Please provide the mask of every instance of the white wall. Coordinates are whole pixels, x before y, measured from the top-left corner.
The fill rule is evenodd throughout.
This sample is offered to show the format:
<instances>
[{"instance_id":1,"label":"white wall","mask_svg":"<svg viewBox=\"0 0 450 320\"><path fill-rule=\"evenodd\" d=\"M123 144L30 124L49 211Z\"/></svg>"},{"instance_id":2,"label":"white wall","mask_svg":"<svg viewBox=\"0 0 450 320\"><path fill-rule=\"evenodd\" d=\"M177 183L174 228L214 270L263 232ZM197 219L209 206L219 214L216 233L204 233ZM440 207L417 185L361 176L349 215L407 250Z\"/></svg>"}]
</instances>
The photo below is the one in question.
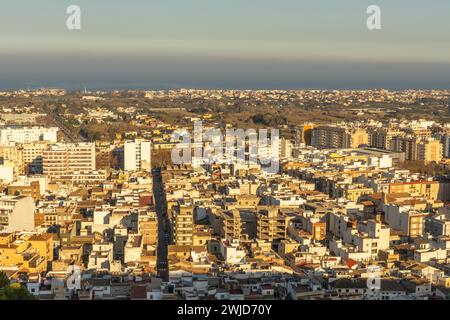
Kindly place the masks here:
<instances>
[{"instance_id":1,"label":"white wall","mask_svg":"<svg viewBox=\"0 0 450 320\"><path fill-rule=\"evenodd\" d=\"M35 205L33 199L30 197L22 197L15 205L13 210L10 215L9 225L7 229L9 232L24 231L32 231L35 227L34 217L35 211Z\"/></svg>"}]
</instances>

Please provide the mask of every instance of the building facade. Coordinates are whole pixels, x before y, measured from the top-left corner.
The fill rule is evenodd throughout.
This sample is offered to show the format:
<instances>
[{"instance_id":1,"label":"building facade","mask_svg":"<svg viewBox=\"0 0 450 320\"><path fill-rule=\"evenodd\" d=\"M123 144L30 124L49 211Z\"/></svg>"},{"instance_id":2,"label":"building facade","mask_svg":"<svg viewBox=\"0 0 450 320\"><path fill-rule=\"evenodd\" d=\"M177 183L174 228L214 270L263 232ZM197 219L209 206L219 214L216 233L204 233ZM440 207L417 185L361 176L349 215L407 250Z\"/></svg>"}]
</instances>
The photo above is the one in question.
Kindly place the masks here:
<instances>
[{"instance_id":1,"label":"building facade","mask_svg":"<svg viewBox=\"0 0 450 320\"><path fill-rule=\"evenodd\" d=\"M43 152L43 173L48 176L57 177L68 175L75 172L88 172L95 171L96 166L95 147L95 143L61 143L52 145Z\"/></svg>"},{"instance_id":2,"label":"building facade","mask_svg":"<svg viewBox=\"0 0 450 320\"><path fill-rule=\"evenodd\" d=\"M124 149L124 170L127 171L151 170L151 142L147 140L136 140L134 141L129 141L125 142Z\"/></svg>"}]
</instances>

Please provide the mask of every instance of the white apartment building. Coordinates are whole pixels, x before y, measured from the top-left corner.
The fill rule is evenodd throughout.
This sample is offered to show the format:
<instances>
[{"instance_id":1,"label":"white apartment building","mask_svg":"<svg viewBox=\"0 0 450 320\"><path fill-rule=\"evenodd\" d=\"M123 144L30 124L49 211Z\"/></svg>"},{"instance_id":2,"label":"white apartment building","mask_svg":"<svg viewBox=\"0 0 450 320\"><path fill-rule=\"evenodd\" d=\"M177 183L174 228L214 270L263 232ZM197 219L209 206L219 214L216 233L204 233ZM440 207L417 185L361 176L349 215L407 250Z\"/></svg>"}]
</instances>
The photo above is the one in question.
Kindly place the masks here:
<instances>
[{"instance_id":1,"label":"white apartment building","mask_svg":"<svg viewBox=\"0 0 450 320\"><path fill-rule=\"evenodd\" d=\"M266 139L268 140L258 140L258 146L257 150L258 154L258 159L263 162L272 161L279 161L280 156L282 153L280 139L276 139L272 140L270 139ZM285 148L284 153L286 153L287 152L286 147L287 142L286 144L285 142Z\"/></svg>"},{"instance_id":2,"label":"white apartment building","mask_svg":"<svg viewBox=\"0 0 450 320\"><path fill-rule=\"evenodd\" d=\"M59 143L51 145L48 149L43 152L43 173L48 176L57 177L68 175L75 172L86 172L95 171L96 165L95 143Z\"/></svg>"},{"instance_id":3,"label":"white apartment building","mask_svg":"<svg viewBox=\"0 0 450 320\"><path fill-rule=\"evenodd\" d=\"M92 233L97 232L102 234L105 230L111 228L110 223L111 212L110 208L106 208L98 207L94 209L93 218Z\"/></svg>"},{"instance_id":4,"label":"white apartment building","mask_svg":"<svg viewBox=\"0 0 450 320\"><path fill-rule=\"evenodd\" d=\"M429 219L426 223L427 231L431 233L433 236L437 237L439 236L450 237L450 208L446 208L444 207L438 209L438 213L434 216L429 218Z\"/></svg>"},{"instance_id":5,"label":"white apartment building","mask_svg":"<svg viewBox=\"0 0 450 320\"><path fill-rule=\"evenodd\" d=\"M234 239L231 241L227 239L223 239L220 243L220 251L223 257L225 262L232 265L244 263L246 254L244 250L240 248L239 240Z\"/></svg>"},{"instance_id":6,"label":"white apartment building","mask_svg":"<svg viewBox=\"0 0 450 320\"><path fill-rule=\"evenodd\" d=\"M140 235L131 234L128 238L127 242L124 249L124 261L125 263L132 262L138 262L140 261L143 248L142 236Z\"/></svg>"},{"instance_id":7,"label":"white apartment building","mask_svg":"<svg viewBox=\"0 0 450 320\"><path fill-rule=\"evenodd\" d=\"M59 129L56 127L52 127L48 128L44 127L7 127L0 130L0 145L7 145L13 143L27 143L41 141L48 141L53 143L57 142L57 134Z\"/></svg>"},{"instance_id":8,"label":"white apartment building","mask_svg":"<svg viewBox=\"0 0 450 320\"><path fill-rule=\"evenodd\" d=\"M293 149L293 145L291 141L287 139L283 138L280 141L280 158L284 159L288 159L292 158Z\"/></svg>"},{"instance_id":9,"label":"white apartment building","mask_svg":"<svg viewBox=\"0 0 450 320\"><path fill-rule=\"evenodd\" d=\"M330 243L330 250L335 254L345 260L350 258L358 261L362 261L377 257L379 250L384 250L389 248L390 228L385 226L380 221L370 220L365 223L359 223L354 227L350 227L348 216L341 213L330 213L329 217L330 223L330 232L337 238Z\"/></svg>"},{"instance_id":10,"label":"white apartment building","mask_svg":"<svg viewBox=\"0 0 450 320\"><path fill-rule=\"evenodd\" d=\"M2 164L4 165L0 165L0 181L7 182L5 183L10 183L14 181L14 168L13 166L9 164L6 165Z\"/></svg>"},{"instance_id":11,"label":"white apartment building","mask_svg":"<svg viewBox=\"0 0 450 320\"><path fill-rule=\"evenodd\" d=\"M34 216L35 212L35 205L33 200L31 197L21 196L4 196L0 198L0 230L8 232L12 232L31 231L35 228Z\"/></svg>"},{"instance_id":12,"label":"white apartment building","mask_svg":"<svg viewBox=\"0 0 450 320\"><path fill-rule=\"evenodd\" d=\"M109 270L113 259L113 250L114 244L111 242L105 242L101 243L94 243L92 246L92 250L89 256L88 269L103 270Z\"/></svg>"},{"instance_id":13,"label":"white apartment building","mask_svg":"<svg viewBox=\"0 0 450 320\"><path fill-rule=\"evenodd\" d=\"M412 209L408 206L400 206L392 204L384 204L382 209L385 213L385 221L390 227L394 229L402 232L408 236L413 237L419 237L423 235L425 231L425 218L427 215L426 213L418 212Z\"/></svg>"},{"instance_id":14,"label":"white apartment building","mask_svg":"<svg viewBox=\"0 0 450 320\"><path fill-rule=\"evenodd\" d=\"M383 154L383 155L379 157L375 156L371 157L368 158L368 165L370 166L374 166L380 168L391 168L393 164L393 161L391 156L386 154Z\"/></svg>"},{"instance_id":15,"label":"white apartment building","mask_svg":"<svg viewBox=\"0 0 450 320\"><path fill-rule=\"evenodd\" d=\"M136 139L135 141L129 141L125 142L124 149L124 170L127 171L151 170L151 141L147 140Z\"/></svg>"}]
</instances>

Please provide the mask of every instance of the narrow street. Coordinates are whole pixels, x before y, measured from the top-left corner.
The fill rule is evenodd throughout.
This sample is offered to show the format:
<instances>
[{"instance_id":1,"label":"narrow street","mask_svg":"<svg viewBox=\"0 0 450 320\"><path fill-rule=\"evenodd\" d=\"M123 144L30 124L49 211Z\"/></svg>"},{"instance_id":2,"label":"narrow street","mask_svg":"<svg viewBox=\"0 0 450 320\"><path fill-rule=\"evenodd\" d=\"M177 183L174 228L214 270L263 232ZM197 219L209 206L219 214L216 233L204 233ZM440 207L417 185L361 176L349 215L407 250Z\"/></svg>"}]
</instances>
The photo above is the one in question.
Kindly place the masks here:
<instances>
[{"instance_id":1,"label":"narrow street","mask_svg":"<svg viewBox=\"0 0 450 320\"><path fill-rule=\"evenodd\" d=\"M161 171L158 167L158 169L153 169L153 189L155 201L155 206L157 214L158 222L158 236L157 259L157 268L158 276L162 278L164 281L168 281L169 275L168 262L167 258L168 250L169 232L167 227L169 223L167 213L167 208L165 198L163 183L162 182Z\"/></svg>"}]
</instances>

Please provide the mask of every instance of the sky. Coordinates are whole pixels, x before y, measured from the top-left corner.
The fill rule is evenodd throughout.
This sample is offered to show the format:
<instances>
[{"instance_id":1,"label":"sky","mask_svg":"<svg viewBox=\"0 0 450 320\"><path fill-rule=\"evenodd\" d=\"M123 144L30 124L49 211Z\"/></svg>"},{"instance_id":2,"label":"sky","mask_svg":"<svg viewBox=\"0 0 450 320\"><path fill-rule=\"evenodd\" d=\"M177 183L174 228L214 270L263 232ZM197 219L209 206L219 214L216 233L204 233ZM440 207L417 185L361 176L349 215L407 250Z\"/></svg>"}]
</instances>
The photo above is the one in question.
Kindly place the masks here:
<instances>
[{"instance_id":1,"label":"sky","mask_svg":"<svg viewBox=\"0 0 450 320\"><path fill-rule=\"evenodd\" d=\"M2 0L0 4L0 89L51 87L106 89L124 88L162 89L183 87L204 88L275 89L317 88L330 89L355 89L378 88L398 89L413 88L450 88L450 1L444 0L241 0ZM381 8L382 30L369 31L366 26L367 7L374 4ZM66 25L66 8L73 3L81 8L81 30L67 30Z\"/></svg>"}]
</instances>

